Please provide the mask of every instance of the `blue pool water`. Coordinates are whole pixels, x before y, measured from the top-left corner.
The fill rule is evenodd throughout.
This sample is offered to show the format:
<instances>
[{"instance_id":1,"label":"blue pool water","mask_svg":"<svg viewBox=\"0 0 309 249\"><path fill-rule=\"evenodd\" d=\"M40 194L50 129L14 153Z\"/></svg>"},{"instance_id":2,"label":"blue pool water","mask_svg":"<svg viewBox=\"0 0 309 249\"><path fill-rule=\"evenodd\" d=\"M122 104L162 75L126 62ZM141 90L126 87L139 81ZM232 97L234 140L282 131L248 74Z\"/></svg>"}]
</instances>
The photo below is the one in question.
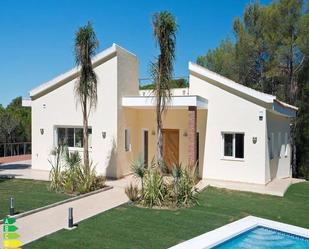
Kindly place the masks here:
<instances>
[{"instance_id":1,"label":"blue pool water","mask_svg":"<svg viewBox=\"0 0 309 249\"><path fill-rule=\"evenodd\" d=\"M302 237L272 229L261 226L258 226L233 238L214 247L216 249L229 249L233 248L242 249L277 249L282 248L309 249L309 238Z\"/></svg>"}]
</instances>

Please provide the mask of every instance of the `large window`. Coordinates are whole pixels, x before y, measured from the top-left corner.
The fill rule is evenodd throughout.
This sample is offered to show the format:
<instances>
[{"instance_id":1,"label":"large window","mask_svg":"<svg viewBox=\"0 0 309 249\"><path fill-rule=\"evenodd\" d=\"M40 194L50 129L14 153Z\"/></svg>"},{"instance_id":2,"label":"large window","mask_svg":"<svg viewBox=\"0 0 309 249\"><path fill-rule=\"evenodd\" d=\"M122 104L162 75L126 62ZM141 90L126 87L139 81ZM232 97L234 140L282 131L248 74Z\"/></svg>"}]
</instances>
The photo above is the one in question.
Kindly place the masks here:
<instances>
[{"instance_id":1,"label":"large window","mask_svg":"<svg viewBox=\"0 0 309 249\"><path fill-rule=\"evenodd\" d=\"M83 128L67 128L58 127L57 130L57 134L58 142L57 140L58 145L66 145L69 147L83 148ZM88 144L90 148L92 145L92 130L90 127L88 130Z\"/></svg>"},{"instance_id":2,"label":"large window","mask_svg":"<svg viewBox=\"0 0 309 249\"><path fill-rule=\"evenodd\" d=\"M232 158L243 159L244 157L244 133L222 133L223 145L223 157L226 158Z\"/></svg>"}]
</instances>

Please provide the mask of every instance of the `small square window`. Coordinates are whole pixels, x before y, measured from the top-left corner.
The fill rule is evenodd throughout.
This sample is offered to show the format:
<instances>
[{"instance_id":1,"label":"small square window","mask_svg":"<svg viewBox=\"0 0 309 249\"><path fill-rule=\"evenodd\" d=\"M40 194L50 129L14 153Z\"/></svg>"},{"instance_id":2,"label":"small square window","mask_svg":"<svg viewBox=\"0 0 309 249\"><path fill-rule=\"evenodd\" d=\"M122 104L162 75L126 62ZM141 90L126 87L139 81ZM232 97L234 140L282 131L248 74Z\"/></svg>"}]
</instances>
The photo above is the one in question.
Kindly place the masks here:
<instances>
[{"instance_id":1,"label":"small square window","mask_svg":"<svg viewBox=\"0 0 309 249\"><path fill-rule=\"evenodd\" d=\"M223 140L223 156L228 158L243 159L244 157L244 134L242 133L224 133L222 134Z\"/></svg>"}]
</instances>

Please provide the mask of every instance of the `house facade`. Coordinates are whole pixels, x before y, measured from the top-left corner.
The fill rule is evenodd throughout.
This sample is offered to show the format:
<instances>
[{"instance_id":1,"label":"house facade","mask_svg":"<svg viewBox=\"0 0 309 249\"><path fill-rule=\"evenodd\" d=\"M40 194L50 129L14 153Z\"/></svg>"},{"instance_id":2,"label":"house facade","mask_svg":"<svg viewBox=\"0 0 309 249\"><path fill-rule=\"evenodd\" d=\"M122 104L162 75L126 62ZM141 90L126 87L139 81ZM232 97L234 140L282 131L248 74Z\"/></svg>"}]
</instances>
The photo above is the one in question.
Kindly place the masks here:
<instances>
[{"instance_id":1,"label":"house facade","mask_svg":"<svg viewBox=\"0 0 309 249\"><path fill-rule=\"evenodd\" d=\"M173 89L167 112L163 115L163 141L164 159L170 168L174 163L191 164L197 162L199 176L203 178L252 183L265 184L275 178L291 177L290 160L291 162L290 129L291 118L295 117L297 108L281 102L274 96L259 92L241 85L195 64L189 62L189 88ZM89 118L89 131L90 157L98 173L111 177L119 178L131 173L131 161L141 156L149 168L154 157L156 149L155 101L150 90L139 90L138 67L138 60L135 55L117 45L113 45L93 58L94 69L98 78L98 101L96 109L91 112ZM49 170L51 167L48 162L51 150L61 142L65 142L71 151L82 151L82 114L74 93L74 88L79 72L76 68L30 91L32 111L32 167L36 169Z\"/></svg>"}]
</instances>

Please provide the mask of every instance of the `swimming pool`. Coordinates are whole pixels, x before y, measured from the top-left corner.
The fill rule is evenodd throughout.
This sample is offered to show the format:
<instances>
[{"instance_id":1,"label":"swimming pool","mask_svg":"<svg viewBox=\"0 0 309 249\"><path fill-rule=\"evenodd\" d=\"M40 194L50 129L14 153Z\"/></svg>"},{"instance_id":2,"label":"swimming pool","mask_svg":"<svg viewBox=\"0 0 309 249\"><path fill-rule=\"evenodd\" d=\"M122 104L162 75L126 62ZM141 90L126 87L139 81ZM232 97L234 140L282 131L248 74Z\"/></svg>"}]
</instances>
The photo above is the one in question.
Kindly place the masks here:
<instances>
[{"instance_id":1,"label":"swimming pool","mask_svg":"<svg viewBox=\"0 0 309 249\"><path fill-rule=\"evenodd\" d=\"M214 249L242 248L263 249L273 249L286 248L309 249L309 239L304 237L288 233L273 229L261 226L258 226L233 238L214 247Z\"/></svg>"},{"instance_id":2,"label":"swimming pool","mask_svg":"<svg viewBox=\"0 0 309 249\"><path fill-rule=\"evenodd\" d=\"M283 223L257 217L249 216L233 222L201 235L181 243L170 248L171 249L207 249L211 248L216 249L224 249L228 248L231 249L235 248L248 249L277 249L282 248L309 249L309 229L299 227Z\"/></svg>"}]
</instances>

